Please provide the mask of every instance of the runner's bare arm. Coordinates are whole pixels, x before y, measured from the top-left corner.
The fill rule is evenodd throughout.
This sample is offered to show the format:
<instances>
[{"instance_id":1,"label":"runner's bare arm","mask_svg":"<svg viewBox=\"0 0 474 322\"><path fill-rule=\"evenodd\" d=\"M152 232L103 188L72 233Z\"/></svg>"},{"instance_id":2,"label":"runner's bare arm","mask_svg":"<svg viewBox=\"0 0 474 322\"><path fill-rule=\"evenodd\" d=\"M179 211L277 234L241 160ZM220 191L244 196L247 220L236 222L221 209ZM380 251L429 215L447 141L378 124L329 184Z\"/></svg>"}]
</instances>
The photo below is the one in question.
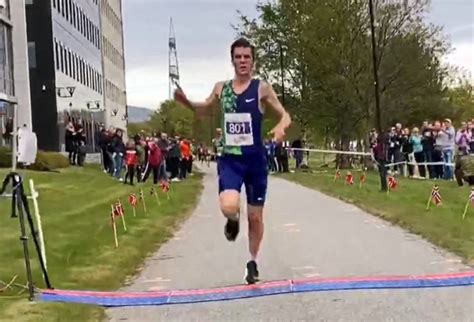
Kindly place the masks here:
<instances>
[{"instance_id":1,"label":"runner's bare arm","mask_svg":"<svg viewBox=\"0 0 474 322\"><path fill-rule=\"evenodd\" d=\"M188 100L181 88L178 88L175 94L175 99L180 102L184 105L194 110L198 113L206 109L210 108L214 106L218 103L219 98L219 94L222 89L222 81L215 84L213 89L210 95L202 102L193 102Z\"/></svg>"},{"instance_id":2,"label":"runner's bare arm","mask_svg":"<svg viewBox=\"0 0 474 322\"><path fill-rule=\"evenodd\" d=\"M273 109L281 119L275 128L279 128L284 130L288 128L291 124L291 118L289 114L280 102L278 98L276 93L273 88L272 85L266 82L262 82L261 93L262 100L265 105Z\"/></svg>"}]
</instances>

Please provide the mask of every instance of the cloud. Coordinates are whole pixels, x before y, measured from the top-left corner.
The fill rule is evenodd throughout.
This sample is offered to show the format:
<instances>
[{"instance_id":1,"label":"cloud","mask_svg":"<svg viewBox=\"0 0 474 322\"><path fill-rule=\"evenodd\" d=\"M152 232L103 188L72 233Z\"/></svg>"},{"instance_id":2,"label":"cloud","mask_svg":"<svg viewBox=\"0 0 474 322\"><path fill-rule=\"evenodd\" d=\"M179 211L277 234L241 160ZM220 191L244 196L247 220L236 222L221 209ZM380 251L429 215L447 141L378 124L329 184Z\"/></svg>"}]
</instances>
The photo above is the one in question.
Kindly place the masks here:
<instances>
[{"instance_id":1,"label":"cloud","mask_svg":"<svg viewBox=\"0 0 474 322\"><path fill-rule=\"evenodd\" d=\"M163 101L169 98L168 61L161 61L161 63L148 64L140 67L132 68L128 69L126 76L128 96L128 104L150 108L155 108ZM215 83L222 80L233 78L233 70L229 60L225 57L221 55L220 59L198 59L186 60L180 64L180 83L183 89L191 100L203 100L209 95Z\"/></svg>"},{"instance_id":2,"label":"cloud","mask_svg":"<svg viewBox=\"0 0 474 322\"><path fill-rule=\"evenodd\" d=\"M453 44L454 50L452 53L445 57L445 61L450 64L458 66L468 71L471 75L472 80L474 76L474 42L464 42L462 43Z\"/></svg>"}]
</instances>

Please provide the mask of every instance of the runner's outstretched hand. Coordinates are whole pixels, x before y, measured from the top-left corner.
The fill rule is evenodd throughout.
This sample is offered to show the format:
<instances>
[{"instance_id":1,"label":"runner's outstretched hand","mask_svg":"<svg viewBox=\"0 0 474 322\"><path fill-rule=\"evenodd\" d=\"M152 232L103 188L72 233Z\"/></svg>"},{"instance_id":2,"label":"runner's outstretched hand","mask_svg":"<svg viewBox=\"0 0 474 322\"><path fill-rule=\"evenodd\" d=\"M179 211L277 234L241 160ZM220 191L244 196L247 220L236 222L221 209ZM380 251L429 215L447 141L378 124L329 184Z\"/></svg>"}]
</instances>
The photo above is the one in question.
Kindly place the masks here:
<instances>
[{"instance_id":1,"label":"runner's outstretched hand","mask_svg":"<svg viewBox=\"0 0 474 322\"><path fill-rule=\"evenodd\" d=\"M273 139L277 142L279 143L282 142L285 136L285 128L282 126L278 126L278 125L270 131L269 134L273 134Z\"/></svg>"}]
</instances>

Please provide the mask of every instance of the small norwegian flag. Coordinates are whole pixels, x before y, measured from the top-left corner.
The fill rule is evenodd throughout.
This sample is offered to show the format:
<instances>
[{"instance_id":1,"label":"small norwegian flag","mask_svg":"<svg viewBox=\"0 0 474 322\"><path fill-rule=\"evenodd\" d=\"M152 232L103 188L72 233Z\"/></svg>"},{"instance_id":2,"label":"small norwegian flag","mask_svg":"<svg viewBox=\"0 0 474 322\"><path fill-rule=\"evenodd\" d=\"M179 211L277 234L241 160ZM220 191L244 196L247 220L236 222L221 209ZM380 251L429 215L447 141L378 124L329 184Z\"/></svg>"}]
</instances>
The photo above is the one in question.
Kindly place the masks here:
<instances>
[{"instance_id":1,"label":"small norwegian flag","mask_svg":"<svg viewBox=\"0 0 474 322\"><path fill-rule=\"evenodd\" d=\"M138 201L137 197L134 193L130 193L128 200L129 204L133 207L135 207L137 205Z\"/></svg>"},{"instance_id":2,"label":"small norwegian flag","mask_svg":"<svg viewBox=\"0 0 474 322\"><path fill-rule=\"evenodd\" d=\"M353 185L354 181L354 180L353 176L351 172L348 172L346 176L346 181L345 179L346 184L351 185Z\"/></svg>"},{"instance_id":3,"label":"small norwegian flag","mask_svg":"<svg viewBox=\"0 0 474 322\"><path fill-rule=\"evenodd\" d=\"M164 180L162 181L161 181L160 185L163 192L169 192L170 189L169 182Z\"/></svg>"},{"instance_id":4,"label":"small norwegian flag","mask_svg":"<svg viewBox=\"0 0 474 322\"><path fill-rule=\"evenodd\" d=\"M439 188L436 184L433 188L432 193L432 200L434 201L435 205L440 205L442 203L442 199L440 193Z\"/></svg>"},{"instance_id":5,"label":"small norwegian flag","mask_svg":"<svg viewBox=\"0 0 474 322\"><path fill-rule=\"evenodd\" d=\"M124 215L124 210L122 205L120 201L116 202L118 203L115 203L113 208L114 210L114 215L115 217L119 217Z\"/></svg>"},{"instance_id":6,"label":"small norwegian flag","mask_svg":"<svg viewBox=\"0 0 474 322\"><path fill-rule=\"evenodd\" d=\"M396 189L397 185L398 185L398 183L395 177L391 176L389 176L388 179L388 184L390 189L392 190Z\"/></svg>"}]
</instances>

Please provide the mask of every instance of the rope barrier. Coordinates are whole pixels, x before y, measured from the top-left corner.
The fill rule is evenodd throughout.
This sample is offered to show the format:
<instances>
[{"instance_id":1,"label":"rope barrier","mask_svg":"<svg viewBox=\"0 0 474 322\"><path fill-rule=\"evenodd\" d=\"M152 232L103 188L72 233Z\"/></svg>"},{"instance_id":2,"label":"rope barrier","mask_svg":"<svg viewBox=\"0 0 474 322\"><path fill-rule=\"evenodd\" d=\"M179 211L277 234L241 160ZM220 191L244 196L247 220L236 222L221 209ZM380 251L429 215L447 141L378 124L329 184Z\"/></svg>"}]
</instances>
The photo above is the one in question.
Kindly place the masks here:
<instances>
[{"instance_id":1,"label":"rope barrier","mask_svg":"<svg viewBox=\"0 0 474 322\"><path fill-rule=\"evenodd\" d=\"M353 151L333 150L312 149L304 148L289 148L288 146L287 150L294 151L313 152L331 154L341 154L361 156L370 156L375 162L375 158L373 153ZM400 165L414 165L421 166L440 165L452 167L456 167L454 163L442 162L424 162L420 163L407 161L399 161L401 162L396 162L385 165L385 167L390 167Z\"/></svg>"}]
</instances>

